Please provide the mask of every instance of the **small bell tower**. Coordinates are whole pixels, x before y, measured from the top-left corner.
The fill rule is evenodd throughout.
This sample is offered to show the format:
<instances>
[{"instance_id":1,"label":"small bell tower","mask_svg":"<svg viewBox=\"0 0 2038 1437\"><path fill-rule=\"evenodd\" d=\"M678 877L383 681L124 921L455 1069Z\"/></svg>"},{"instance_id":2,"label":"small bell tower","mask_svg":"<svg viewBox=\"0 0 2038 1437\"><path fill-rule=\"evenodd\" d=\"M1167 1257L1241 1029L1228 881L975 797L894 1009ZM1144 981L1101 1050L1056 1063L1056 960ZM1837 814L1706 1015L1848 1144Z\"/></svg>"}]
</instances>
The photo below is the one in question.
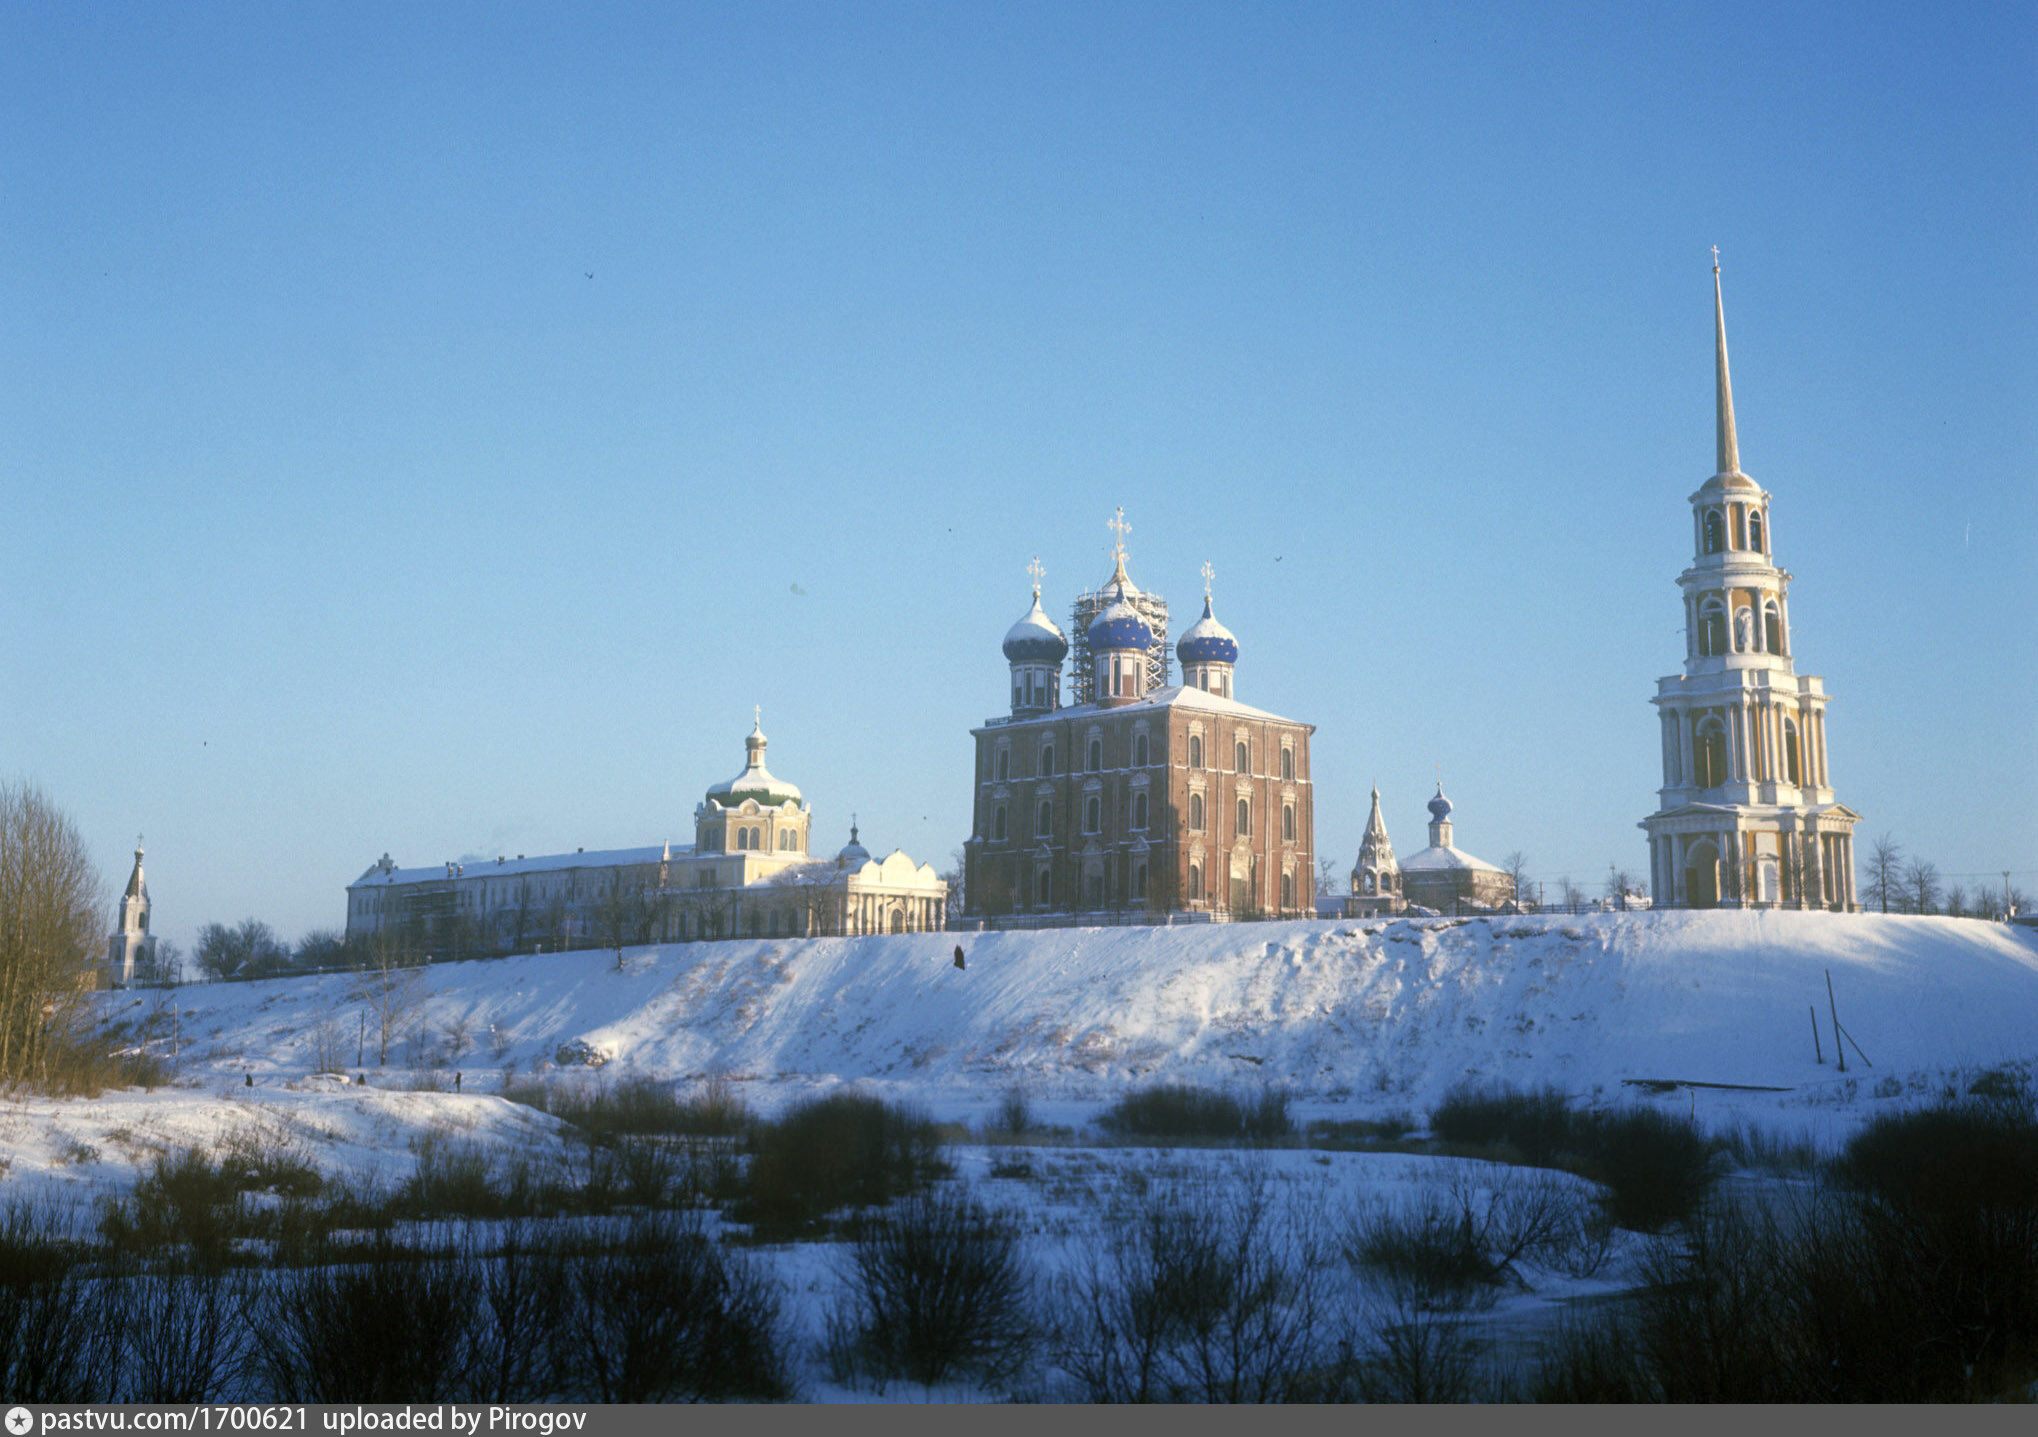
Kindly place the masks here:
<instances>
[{"instance_id":1,"label":"small bell tower","mask_svg":"<svg viewBox=\"0 0 2038 1437\"><path fill-rule=\"evenodd\" d=\"M106 977L111 986L129 987L135 980L137 968L146 972L153 968L155 939L149 932L150 902L143 870L144 848L138 835L132 871L116 910L116 928L109 940Z\"/></svg>"}]
</instances>

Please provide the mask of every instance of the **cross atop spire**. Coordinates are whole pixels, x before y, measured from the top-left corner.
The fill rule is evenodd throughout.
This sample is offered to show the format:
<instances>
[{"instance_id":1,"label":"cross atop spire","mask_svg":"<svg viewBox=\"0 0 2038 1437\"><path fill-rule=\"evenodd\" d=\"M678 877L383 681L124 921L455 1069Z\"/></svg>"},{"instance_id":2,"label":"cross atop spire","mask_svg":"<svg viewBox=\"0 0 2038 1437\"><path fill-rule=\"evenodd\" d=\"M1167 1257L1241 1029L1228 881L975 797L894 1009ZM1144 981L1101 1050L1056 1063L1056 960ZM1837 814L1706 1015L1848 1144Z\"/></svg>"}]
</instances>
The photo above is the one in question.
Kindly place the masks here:
<instances>
[{"instance_id":1,"label":"cross atop spire","mask_svg":"<svg viewBox=\"0 0 2038 1437\"><path fill-rule=\"evenodd\" d=\"M1106 585L1116 585L1122 597L1131 584L1126 571L1127 552L1125 545L1125 537L1131 530L1131 526L1124 518L1124 512L1121 505L1116 511L1113 518L1107 521L1107 526L1114 534L1113 554L1114 562L1114 573Z\"/></svg>"},{"instance_id":2,"label":"cross atop spire","mask_svg":"<svg viewBox=\"0 0 2038 1437\"><path fill-rule=\"evenodd\" d=\"M1713 247L1714 259L1716 327L1716 472L1720 474L1739 474L1738 447L1732 399L1717 247Z\"/></svg>"},{"instance_id":3,"label":"cross atop spire","mask_svg":"<svg viewBox=\"0 0 2038 1437\"><path fill-rule=\"evenodd\" d=\"M1204 581L1206 599L1210 599L1212 592L1212 585L1214 578L1214 569L1210 562L1206 561L1201 568L1201 575Z\"/></svg>"},{"instance_id":4,"label":"cross atop spire","mask_svg":"<svg viewBox=\"0 0 2038 1437\"><path fill-rule=\"evenodd\" d=\"M1038 602L1045 570L1037 554L1027 566L1027 571L1032 581L1033 598Z\"/></svg>"}]
</instances>

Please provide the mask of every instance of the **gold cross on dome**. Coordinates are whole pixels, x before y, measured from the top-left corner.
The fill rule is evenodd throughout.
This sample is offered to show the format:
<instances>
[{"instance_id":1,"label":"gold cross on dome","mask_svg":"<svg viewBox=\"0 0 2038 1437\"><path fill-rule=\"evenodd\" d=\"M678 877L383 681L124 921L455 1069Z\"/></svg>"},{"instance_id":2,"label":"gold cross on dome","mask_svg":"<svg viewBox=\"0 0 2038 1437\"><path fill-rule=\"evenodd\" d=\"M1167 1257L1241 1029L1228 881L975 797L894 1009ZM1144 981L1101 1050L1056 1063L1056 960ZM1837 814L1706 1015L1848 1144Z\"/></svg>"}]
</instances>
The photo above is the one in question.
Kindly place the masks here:
<instances>
[{"instance_id":1,"label":"gold cross on dome","mask_svg":"<svg viewBox=\"0 0 2038 1437\"><path fill-rule=\"evenodd\" d=\"M1211 597L1212 585L1214 578L1214 567L1207 561L1203 564L1200 572L1204 580L1206 599Z\"/></svg>"},{"instance_id":2,"label":"gold cross on dome","mask_svg":"<svg viewBox=\"0 0 2038 1437\"><path fill-rule=\"evenodd\" d=\"M761 729L761 705L754 705L753 709L754 721L754 727Z\"/></svg>"},{"instance_id":3,"label":"gold cross on dome","mask_svg":"<svg viewBox=\"0 0 2038 1437\"><path fill-rule=\"evenodd\" d=\"M1032 580L1033 596L1038 599L1040 592L1045 570L1037 554L1027 566L1027 571Z\"/></svg>"},{"instance_id":4,"label":"gold cross on dome","mask_svg":"<svg viewBox=\"0 0 2038 1437\"><path fill-rule=\"evenodd\" d=\"M1116 509L1115 517L1107 522L1107 527L1115 534L1114 558L1123 559L1126 553L1124 539L1131 530L1130 524L1124 520L1122 505Z\"/></svg>"}]
</instances>

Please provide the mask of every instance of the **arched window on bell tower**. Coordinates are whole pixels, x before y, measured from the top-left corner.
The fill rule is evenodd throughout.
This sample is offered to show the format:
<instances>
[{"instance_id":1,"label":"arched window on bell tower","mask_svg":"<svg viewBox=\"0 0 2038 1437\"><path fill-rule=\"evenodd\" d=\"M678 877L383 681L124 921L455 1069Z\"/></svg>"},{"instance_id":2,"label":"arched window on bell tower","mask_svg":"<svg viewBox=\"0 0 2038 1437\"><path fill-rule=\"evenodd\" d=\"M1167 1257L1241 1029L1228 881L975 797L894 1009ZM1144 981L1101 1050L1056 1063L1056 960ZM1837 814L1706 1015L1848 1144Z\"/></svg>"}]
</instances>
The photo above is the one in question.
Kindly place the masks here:
<instances>
[{"instance_id":1,"label":"arched window on bell tower","mask_svg":"<svg viewBox=\"0 0 2038 1437\"><path fill-rule=\"evenodd\" d=\"M1801 786L1799 731L1795 722L1786 718L1783 723L1783 739L1786 779L1792 786Z\"/></svg>"},{"instance_id":2,"label":"arched window on bell tower","mask_svg":"<svg viewBox=\"0 0 2038 1437\"><path fill-rule=\"evenodd\" d=\"M1766 547L1763 516L1760 510L1751 509L1748 517L1749 539L1749 548L1757 552L1766 552Z\"/></svg>"},{"instance_id":3,"label":"arched window on bell tower","mask_svg":"<svg viewBox=\"0 0 2038 1437\"><path fill-rule=\"evenodd\" d=\"M1698 652L1701 657L1717 657L1725 654L1727 645L1727 620L1724 602L1717 595L1709 595L1700 602L1699 615Z\"/></svg>"},{"instance_id":4,"label":"arched window on bell tower","mask_svg":"<svg viewBox=\"0 0 2038 1437\"><path fill-rule=\"evenodd\" d=\"M1783 633L1779 605L1773 598L1765 601L1763 608L1765 649L1769 654L1781 656L1784 652Z\"/></svg>"},{"instance_id":5,"label":"arched window on bell tower","mask_svg":"<svg viewBox=\"0 0 2038 1437\"><path fill-rule=\"evenodd\" d=\"M1715 508L1706 510L1703 521L1703 553L1709 555L1721 553L1725 549L1726 533L1724 520L1719 510Z\"/></svg>"},{"instance_id":6,"label":"arched window on bell tower","mask_svg":"<svg viewBox=\"0 0 2038 1437\"><path fill-rule=\"evenodd\" d=\"M1698 786L1706 788L1717 787L1726 782L1726 738L1724 726L1717 718L1709 716L1698 725L1694 741L1694 761Z\"/></svg>"}]
</instances>

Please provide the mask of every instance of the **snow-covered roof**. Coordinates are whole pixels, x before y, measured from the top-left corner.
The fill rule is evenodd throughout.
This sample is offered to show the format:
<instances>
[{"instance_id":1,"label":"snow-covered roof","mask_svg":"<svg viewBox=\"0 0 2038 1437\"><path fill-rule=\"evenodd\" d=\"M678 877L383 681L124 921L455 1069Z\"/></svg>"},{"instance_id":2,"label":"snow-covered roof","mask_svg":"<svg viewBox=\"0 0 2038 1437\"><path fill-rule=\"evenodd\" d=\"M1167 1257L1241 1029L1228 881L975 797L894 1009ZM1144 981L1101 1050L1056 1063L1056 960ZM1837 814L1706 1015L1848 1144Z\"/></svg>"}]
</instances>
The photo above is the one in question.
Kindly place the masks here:
<instances>
[{"instance_id":1,"label":"snow-covered roof","mask_svg":"<svg viewBox=\"0 0 2038 1437\"><path fill-rule=\"evenodd\" d=\"M1144 706L1189 708L1221 715L1294 724L1314 731L1313 726L1191 686L1176 685L1151 691L1140 699L1129 703L1074 705L1023 718L994 720L991 726L1008 727L1080 718L1096 714L1134 711Z\"/></svg>"},{"instance_id":2,"label":"snow-covered roof","mask_svg":"<svg viewBox=\"0 0 2038 1437\"><path fill-rule=\"evenodd\" d=\"M796 785L770 774L765 763L767 741L761 730L761 719L746 740L746 767L734 777L714 785L707 790L706 800L725 808L734 808L747 799L754 799L763 806L777 807L787 803L798 804L802 801L801 791Z\"/></svg>"},{"instance_id":3,"label":"snow-covered roof","mask_svg":"<svg viewBox=\"0 0 2038 1437\"><path fill-rule=\"evenodd\" d=\"M1029 661L1059 663L1068 654L1069 644L1061 630L1041 607L1039 592L1035 590L1031 609L1016 622L1008 632L1003 643L1003 652L1008 661L1017 662Z\"/></svg>"},{"instance_id":4,"label":"snow-covered roof","mask_svg":"<svg viewBox=\"0 0 2038 1437\"><path fill-rule=\"evenodd\" d=\"M1404 874L1413 871L1477 871L1503 874L1501 869L1452 846L1432 846L1400 861L1399 866Z\"/></svg>"},{"instance_id":5,"label":"snow-covered roof","mask_svg":"<svg viewBox=\"0 0 2038 1437\"><path fill-rule=\"evenodd\" d=\"M895 849L881 861L866 856L862 859L817 859L791 866L771 876L768 882L781 886L827 885L845 879L854 886L868 887L875 885L890 888L913 886L929 887L940 883L941 879L931 864L914 862L902 849Z\"/></svg>"},{"instance_id":6,"label":"snow-covered roof","mask_svg":"<svg viewBox=\"0 0 2038 1437\"><path fill-rule=\"evenodd\" d=\"M371 867L348 888L378 887L466 878L510 876L584 868L607 868L660 862L668 853L675 858L691 856L691 846L663 845L488 860L470 860L452 865L453 873L446 862L422 868L384 868L380 862Z\"/></svg>"}]
</instances>

